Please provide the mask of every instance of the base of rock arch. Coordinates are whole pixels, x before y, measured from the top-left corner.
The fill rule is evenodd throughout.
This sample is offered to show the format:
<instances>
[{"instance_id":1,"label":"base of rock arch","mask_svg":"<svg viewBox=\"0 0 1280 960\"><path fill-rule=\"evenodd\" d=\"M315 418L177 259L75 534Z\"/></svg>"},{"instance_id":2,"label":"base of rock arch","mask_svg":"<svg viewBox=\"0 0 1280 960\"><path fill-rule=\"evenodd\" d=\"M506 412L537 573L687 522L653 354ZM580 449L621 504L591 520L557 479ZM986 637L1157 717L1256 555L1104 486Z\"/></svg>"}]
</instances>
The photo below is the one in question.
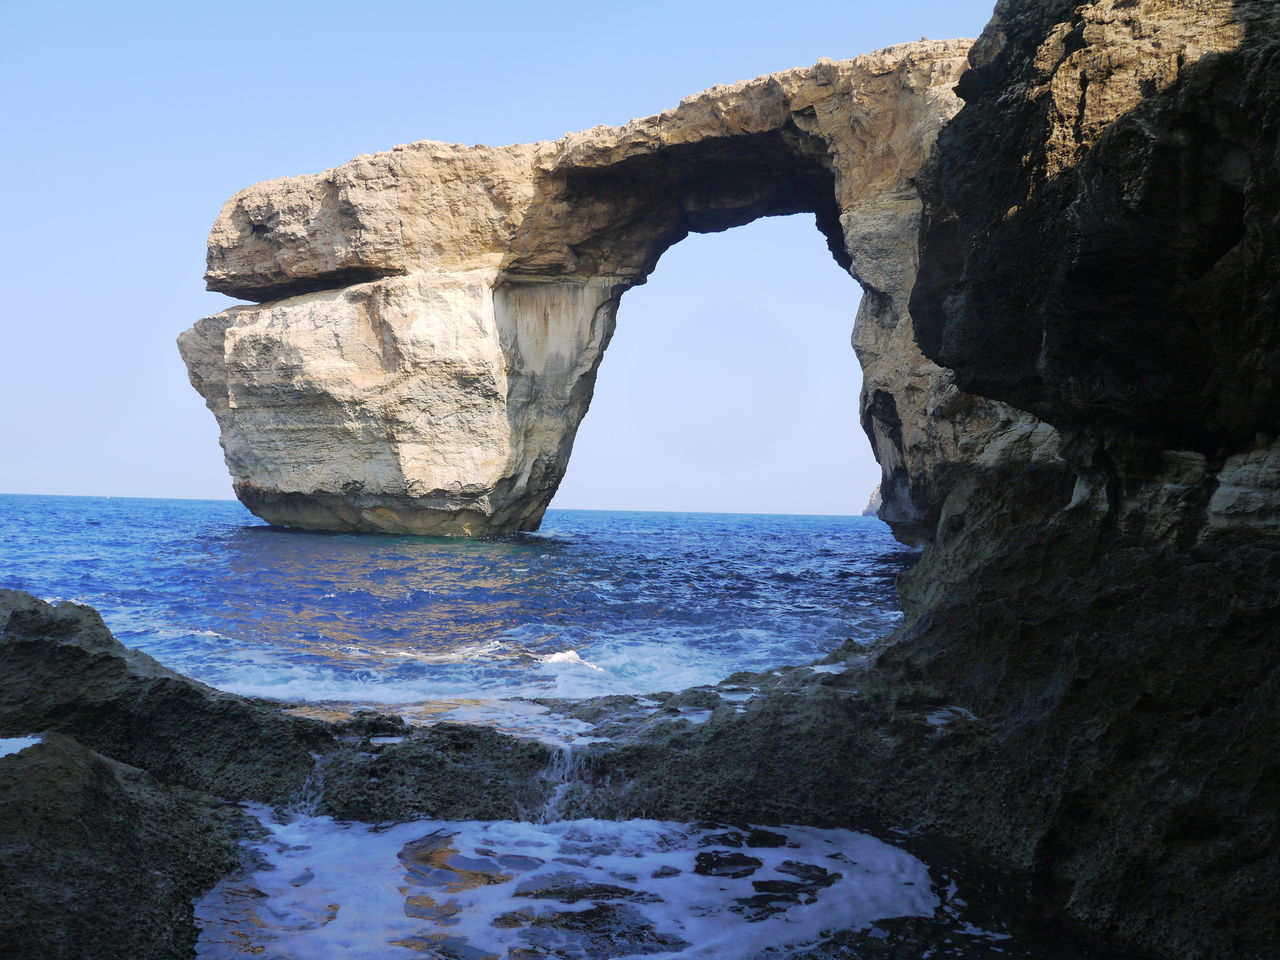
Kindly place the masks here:
<instances>
[{"instance_id":1,"label":"base of rock arch","mask_svg":"<svg viewBox=\"0 0 1280 960\"><path fill-rule=\"evenodd\" d=\"M923 358L913 338L907 304L915 278L920 202L913 182L940 128L960 106L951 89L965 67L970 41L925 41L710 89L655 117L567 136L559 141L495 148L421 142L354 160L327 173L255 184L227 202L208 239L208 288L256 302L202 320L178 339L191 380L217 418L236 494L255 514L275 524L313 529L482 536L535 529L563 476L624 291L645 279L665 249L692 232L720 231L765 216L812 212L836 259L865 289L853 339L864 367L863 423L884 470L884 516L904 540L926 540L941 508L934 478L942 470L979 465L1015 445L1022 457L1056 458L1056 435L1028 414L957 391L948 372Z\"/></svg>"},{"instance_id":2,"label":"base of rock arch","mask_svg":"<svg viewBox=\"0 0 1280 960\"><path fill-rule=\"evenodd\" d=\"M579 421L589 403L595 372L613 329L617 284L597 279L550 282L500 281L493 270L464 274L421 273L230 310L199 322L179 340L193 381L217 416L236 494L252 512L274 524L307 529L429 535L484 536L535 529L563 474Z\"/></svg>"}]
</instances>

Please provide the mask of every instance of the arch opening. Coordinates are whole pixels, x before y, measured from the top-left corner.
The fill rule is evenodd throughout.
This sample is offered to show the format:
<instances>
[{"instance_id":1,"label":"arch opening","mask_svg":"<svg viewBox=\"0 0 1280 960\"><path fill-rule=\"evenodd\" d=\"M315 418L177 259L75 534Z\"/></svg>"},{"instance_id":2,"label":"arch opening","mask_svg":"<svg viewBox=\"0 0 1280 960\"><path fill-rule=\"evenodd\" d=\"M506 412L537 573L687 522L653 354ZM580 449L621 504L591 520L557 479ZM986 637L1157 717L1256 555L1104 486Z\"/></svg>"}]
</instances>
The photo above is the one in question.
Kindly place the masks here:
<instances>
[{"instance_id":1,"label":"arch opening","mask_svg":"<svg viewBox=\"0 0 1280 960\"><path fill-rule=\"evenodd\" d=\"M914 181L940 126L959 106L951 87L966 65L966 41L925 41L706 90L662 114L541 143L489 148L420 141L318 174L252 186L228 201L209 238L208 287L261 302L203 319L179 339L191 379L219 421L225 456L238 497L271 523L317 529L481 536L536 529L565 472L576 430L588 406L622 293L643 283L666 250L692 233L720 232L758 220L806 212L814 216L831 254L865 288L853 335L867 384L893 395L900 424L927 425L930 409L951 397L943 376L919 361L905 309L914 278L920 204ZM910 478L911 508L926 511L932 438L879 423L872 408L863 423L885 469Z\"/></svg>"},{"instance_id":2,"label":"arch opening","mask_svg":"<svg viewBox=\"0 0 1280 960\"><path fill-rule=\"evenodd\" d=\"M630 289L620 302L618 325L573 446L572 457L552 508L661 510L697 512L859 514L881 473L857 418L861 372L849 340L860 291L847 272L834 268L822 254L823 240L809 215L768 216L713 236L690 236L665 252L646 286Z\"/></svg>"},{"instance_id":3,"label":"arch opening","mask_svg":"<svg viewBox=\"0 0 1280 960\"><path fill-rule=\"evenodd\" d=\"M832 255L845 271L852 267L841 226L836 177L824 142L789 124L764 133L708 138L591 164L575 165L548 180L556 201L536 208L521 226L521 237L530 238L504 266L505 275L514 279L557 276L615 276L628 285L642 283L668 249L692 233L719 232L767 217L812 213Z\"/></svg>"}]
</instances>

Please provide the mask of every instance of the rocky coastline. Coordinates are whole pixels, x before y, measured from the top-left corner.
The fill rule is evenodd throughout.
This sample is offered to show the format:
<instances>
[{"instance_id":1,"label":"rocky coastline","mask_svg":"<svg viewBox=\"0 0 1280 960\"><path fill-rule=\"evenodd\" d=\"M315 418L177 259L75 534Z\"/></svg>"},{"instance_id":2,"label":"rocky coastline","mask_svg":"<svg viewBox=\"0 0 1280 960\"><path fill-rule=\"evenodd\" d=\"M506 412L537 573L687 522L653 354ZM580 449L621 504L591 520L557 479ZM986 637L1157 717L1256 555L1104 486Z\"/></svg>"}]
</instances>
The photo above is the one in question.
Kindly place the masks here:
<instances>
[{"instance_id":1,"label":"rocky coastline","mask_svg":"<svg viewBox=\"0 0 1280 960\"><path fill-rule=\"evenodd\" d=\"M252 845L264 831L253 809L385 825L418 821L644 819L727 825L751 823L857 827L908 851L929 853L932 886L1014 918L1030 957L1143 956L1095 937L1045 898L1034 876L935 832L917 793L922 768L944 772L954 756L972 758L988 726L966 711L924 703L892 705L860 691L869 657L856 643L819 665L732 676L717 686L651 695L541 702L541 707L591 726L595 742L568 752L486 728L446 722L412 728L397 716L361 711L327 722L299 715L296 705L252 700L212 690L118 644L92 609L68 602L51 605L18 591L0 591L0 671L5 679L0 734L27 731L22 749L0 756L0 849L15 868L0 874L0 957L173 958L190 956L199 931L193 903L213 887L252 869ZM966 926L941 915L850 929L823 949L892 948L895 956L924 957ZM63 687L46 688L21 681L36 664L56 665ZM97 697L65 697L75 688L97 692ZM1074 946L1061 953L1052 945L1063 936Z\"/></svg>"},{"instance_id":2,"label":"rocky coastline","mask_svg":"<svg viewBox=\"0 0 1280 960\"><path fill-rule=\"evenodd\" d=\"M670 693L643 707L633 698L544 704L598 726L609 741L581 748L573 780L555 784L549 748L464 724L406 730L399 718L360 715L332 724L202 686L117 643L91 609L0 591L0 736L42 739L0 759L0 849L21 869L0 873L0 956L182 957L195 939L191 900L237 864L245 800L369 821L526 817L555 798L561 815L846 825L960 850L1025 878L1041 902L1105 941L1092 955L1265 960L1280 940L1279 792L1280 472L1280 8L1265 0L1002 0L978 42L930 42L706 92L665 115L548 144L485 150L419 143L320 175L252 187L230 202L210 239L210 285L265 301L200 321L181 341L192 379L219 419L238 492L261 516L306 527L488 533L534 526L562 473L622 293L687 229L721 229L763 214L809 209L866 292L853 339L867 375L861 417L884 471L880 516L923 555L900 580L904 625L874 645L841 649L829 666L729 677L719 687ZM384 394L397 400L337 443L324 417L301 417L328 464L362 458L377 469L356 479L270 440L298 393L349 407ZM469 445L423 448L410 412L437 404L455 413ZM453 353L405 320L420 303L435 303L444 328L489 331ZM316 321L347 332L341 377L328 356L279 336ZM496 184L483 217L441 218L449 190L476 181ZM648 205L662 189L682 199L639 220L616 187L622 170ZM849 129L888 145L878 179L853 181L873 153ZM398 247L385 222L406 203L420 216ZM273 351L299 346L299 364L271 380ZM560 339L531 337L533 315L563 323ZM699 194L712 173L743 189ZM682 157L688 180L660 179ZM575 202L599 220L573 220Z\"/></svg>"}]
</instances>

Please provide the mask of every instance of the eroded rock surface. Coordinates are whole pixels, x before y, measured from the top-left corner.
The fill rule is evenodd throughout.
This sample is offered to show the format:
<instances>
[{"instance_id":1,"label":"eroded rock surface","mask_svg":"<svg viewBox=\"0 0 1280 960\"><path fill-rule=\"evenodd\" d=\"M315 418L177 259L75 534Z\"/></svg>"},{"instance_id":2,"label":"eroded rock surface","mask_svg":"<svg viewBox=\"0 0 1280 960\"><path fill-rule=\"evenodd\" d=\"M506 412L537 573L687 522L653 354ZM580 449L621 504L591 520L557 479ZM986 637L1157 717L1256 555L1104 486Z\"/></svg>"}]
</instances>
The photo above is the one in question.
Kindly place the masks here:
<instances>
[{"instance_id":1,"label":"eroded rock surface","mask_svg":"<svg viewBox=\"0 0 1280 960\"><path fill-rule=\"evenodd\" d=\"M385 822L425 818L498 820L528 818L544 807L552 789L544 775L552 751L541 743L513 738L489 729L458 724L442 723L418 730L398 743L361 745L371 749L342 751L323 767L322 788L315 805L317 812L340 819Z\"/></svg>"},{"instance_id":2,"label":"eroded rock surface","mask_svg":"<svg viewBox=\"0 0 1280 960\"><path fill-rule=\"evenodd\" d=\"M559 141L495 148L420 142L356 160L323 174L259 183L228 201L209 239L208 288L262 302L202 319L178 341L193 382L217 418L236 493L251 510L273 523L319 529L484 535L536 528L562 476L625 290L644 281L665 249L691 232L720 231L764 216L812 212L835 257L865 288L853 342L866 369L862 419L885 470L885 516L905 540L927 541L938 516L942 474L1007 456L1056 458L1053 432L1023 412L958 392L949 373L922 357L912 339L907 304L915 274L920 203L913 181L940 127L959 105L950 90L966 64L967 41L925 41L705 91L658 116L570 135Z\"/></svg>"},{"instance_id":3,"label":"eroded rock surface","mask_svg":"<svg viewBox=\"0 0 1280 960\"><path fill-rule=\"evenodd\" d=\"M1276 436L1280 408L1280 6L1252 0L1099 0L1089 3L1002 0L957 89L966 105L943 133L921 180L925 200L920 273L911 302L915 331L925 354L952 370L960 387L1030 411L1060 431L1064 470L1007 471L1007 483L984 488L956 527L940 521L937 541L902 584L909 626L876 665L882 688L952 699L997 725L974 768L991 771L988 784L973 787L960 832L1057 880L1072 911L1092 924L1178 957L1263 957L1275 951L1280 877L1269 851L1277 844L1276 764L1269 745L1278 741L1280 505Z\"/></svg>"},{"instance_id":4,"label":"eroded rock surface","mask_svg":"<svg viewBox=\"0 0 1280 960\"><path fill-rule=\"evenodd\" d=\"M35 745L0 760L0 957L24 960L37 957L52 960L173 960L193 955L196 933L191 899L238 863L239 853L235 842L239 818L234 810L216 807L208 797L164 787L144 771L110 760L59 734L47 734Z\"/></svg>"},{"instance_id":5,"label":"eroded rock surface","mask_svg":"<svg viewBox=\"0 0 1280 960\"><path fill-rule=\"evenodd\" d=\"M462 820L529 816L548 796L547 747L480 728L446 724L411 732L400 718L362 711L344 723L329 724L290 715L283 704L251 700L216 690L167 669L150 657L120 645L94 610L75 603L51 605L20 591L0 590L0 868L0 957L175 960L189 956L197 934L191 899L240 863L238 841L256 823L239 812L243 800L372 820L444 815Z\"/></svg>"},{"instance_id":6,"label":"eroded rock surface","mask_svg":"<svg viewBox=\"0 0 1280 960\"><path fill-rule=\"evenodd\" d=\"M332 749L333 737L320 723L287 715L278 708L219 691L167 669L145 653L126 648L113 636L94 609L68 602L52 605L20 591L0 590L0 735L18 736L47 730L65 734L111 758L146 770L163 781L237 799L280 800L295 792L311 772L314 751Z\"/></svg>"}]
</instances>

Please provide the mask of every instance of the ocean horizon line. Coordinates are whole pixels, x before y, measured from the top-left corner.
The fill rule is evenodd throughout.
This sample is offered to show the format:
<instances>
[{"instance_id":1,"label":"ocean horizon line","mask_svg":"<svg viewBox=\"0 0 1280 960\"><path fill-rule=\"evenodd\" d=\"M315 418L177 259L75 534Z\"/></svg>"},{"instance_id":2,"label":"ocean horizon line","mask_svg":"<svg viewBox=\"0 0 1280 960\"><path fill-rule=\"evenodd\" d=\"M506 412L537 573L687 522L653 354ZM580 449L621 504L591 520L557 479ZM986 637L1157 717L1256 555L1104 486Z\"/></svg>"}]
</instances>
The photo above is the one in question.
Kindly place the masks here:
<instances>
[{"instance_id":1,"label":"ocean horizon line","mask_svg":"<svg viewBox=\"0 0 1280 960\"><path fill-rule=\"evenodd\" d=\"M575 513L664 514L700 516L856 518L869 516L861 513L796 512L682 509L641 508L623 507L614 508L594 507L563 507L554 505L548 508L547 513ZM58 494L11 492L0 492L0 497L22 497L36 499L125 500L197 503L216 503L239 504L239 500L232 498L117 495L113 494Z\"/></svg>"}]
</instances>

